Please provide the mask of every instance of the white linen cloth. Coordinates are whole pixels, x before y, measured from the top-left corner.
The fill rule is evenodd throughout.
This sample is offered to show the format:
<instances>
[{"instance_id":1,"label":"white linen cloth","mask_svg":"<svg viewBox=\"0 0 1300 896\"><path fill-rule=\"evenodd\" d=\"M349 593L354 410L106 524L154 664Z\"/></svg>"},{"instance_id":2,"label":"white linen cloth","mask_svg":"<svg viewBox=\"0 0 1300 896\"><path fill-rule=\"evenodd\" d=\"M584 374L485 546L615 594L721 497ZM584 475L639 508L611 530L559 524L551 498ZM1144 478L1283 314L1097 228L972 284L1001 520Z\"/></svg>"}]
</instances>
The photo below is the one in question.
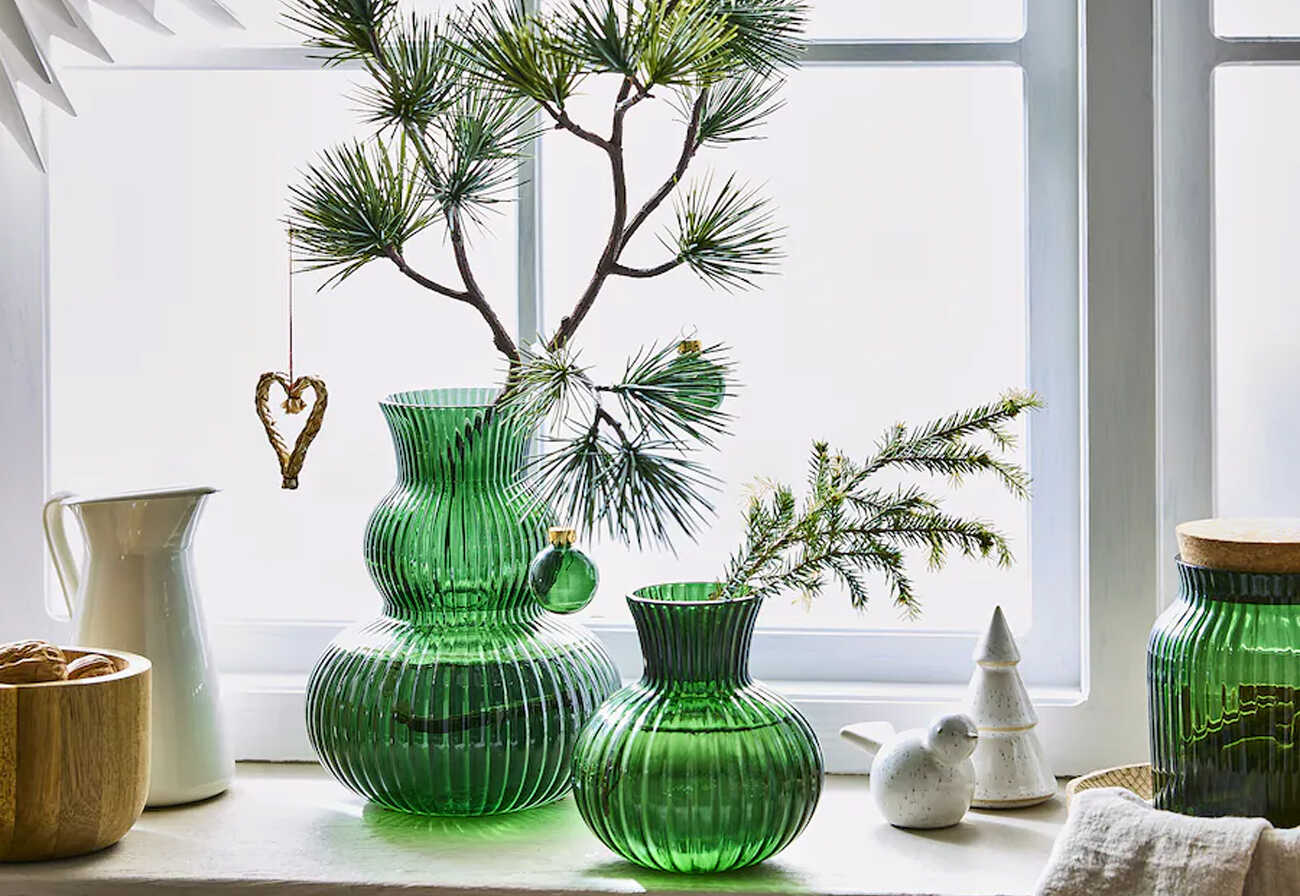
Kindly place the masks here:
<instances>
[{"instance_id":1,"label":"white linen cloth","mask_svg":"<svg viewBox=\"0 0 1300 896\"><path fill-rule=\"evenodd\" d=\"M1038 884L1036 896L1283 896L1300 893L1300 829L1277 830L1259 818L1195 818L1155 809L1131 792L1116 788L1082 791L1072 799L1067 824L1056 841L1046 869Z\"/></svg>"}]
</instances>

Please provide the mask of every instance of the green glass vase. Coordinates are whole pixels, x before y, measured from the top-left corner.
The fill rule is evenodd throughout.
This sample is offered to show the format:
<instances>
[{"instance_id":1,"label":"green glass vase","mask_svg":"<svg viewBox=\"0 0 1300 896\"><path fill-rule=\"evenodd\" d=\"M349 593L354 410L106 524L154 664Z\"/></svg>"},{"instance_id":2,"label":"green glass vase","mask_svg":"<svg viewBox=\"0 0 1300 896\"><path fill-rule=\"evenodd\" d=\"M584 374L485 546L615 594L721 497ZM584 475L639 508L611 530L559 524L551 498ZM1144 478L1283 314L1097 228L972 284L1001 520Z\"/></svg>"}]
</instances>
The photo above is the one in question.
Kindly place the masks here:
<instances>
[{"instance_id":1,"label":"green glass vase","mask_svg":"<svg viewBox=\"0 0 1300 896\"><path fill-rule=\"evenodd\" d=\"M718 872L756 864L780 852L803 830L814 812L822 787L823 765L819 745L811 726L789 702L750 678L747 661L761 599L708 600L712 583L686 583L644 587L628 598L644 655L645 673L639 682L621 690L602 705L580 734L574 754L575 795L580 814L591 829L611 850L642 866L674 872Z\"/></svg>"},{"instance_id":2,"label":"green glass vase","mask_svg":"<svg viewBox=\"0 0 1300 896\"><path fill-rule=\"evenodd\" d=\"M1198 816L1242 815L1263 817L1280 827L1300 825L1300 751L1297 724L1300 713L1300 574L1243 573L1188 565L1179 560L1179 598L1158 618L1148 644L1148 688L1155 806Z\"/></svg>"},{"instance_id":3,"label":"green glass vase","mask_svg":"<svg viewBox=\"0 0 1300 896\"><path fill-rule=\"evenodd\" d=\"M380 404L396 446L398 481L370 516L363 546L368 569L384 600L381 618L345 631L327 648L310 677L307 693L307 727L311 742L326 769L352 790L391 809L431 815L486 815L528 808L563 796L571 787L570 758L578 731L597 706L619 686L613 662L593 635L544 611L526 586L528 563L543 544L547 512L524 489L520 475L529 438L488 411L494 389L401 392Z\"/></svg>"}]
</instances>

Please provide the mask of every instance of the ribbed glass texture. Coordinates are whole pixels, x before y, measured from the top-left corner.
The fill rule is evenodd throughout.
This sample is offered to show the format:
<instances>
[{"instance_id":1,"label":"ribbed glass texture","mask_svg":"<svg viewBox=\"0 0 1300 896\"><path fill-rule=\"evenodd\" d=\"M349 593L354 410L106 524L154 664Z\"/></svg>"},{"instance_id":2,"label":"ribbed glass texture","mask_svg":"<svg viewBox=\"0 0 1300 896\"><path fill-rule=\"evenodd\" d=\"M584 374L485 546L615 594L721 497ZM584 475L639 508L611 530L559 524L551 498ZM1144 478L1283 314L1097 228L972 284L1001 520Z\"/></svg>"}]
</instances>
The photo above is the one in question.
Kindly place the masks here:
<instances>
[{"instance_id":1,"label":"ribbed glass texture","mask_svg":"<svg viewBox=\"0 0 1300 896\"><path fill-rule=\"evenodd\" d=\"M1199 816L1261 816L1281 827L1300 825L1300 758L1297 754L1297 699L1300 695L1300 575L1242 573L1191 566L1179 561L1179 597L1157 620L1148 644L1148 686L1155 803L1160 808Z\"/></svg>"},{"instance_id":2,"label":"ribbed glass texture","mask_svg":"<svg viewBox=\"0 0 1300 896\"><path fill-rule=\"evenodd\" d=\"M544 611L526 588L527 565L542 545L548 519L520 484L527 436L488 414L493 390L439 390L396 394L380 404L396 445L398 481L371 515L363 547L369 571L383 598L383 617L344 632L327 649L311 675L307 696L307 727L312 744L325 767L350 789L392 809L432 815L485 815L527 808L563 796L571 785L569 760L579 728L620 682L613 662L591 634Z\"/></svg>"},{"instance_id":3,"label":"ribbed glass texture","mask_svg":"<svg viewBox=\"0 0 1300 896\"><path fill-rule=\"evenodd\" d=\"M687 583L644 587L628 598L644 654L645 671L641 681L618 692L599 709L580 735L574 756L575 796L582 818L607 846L630 861L652 868L680 872L716 872L752 865L776 854L800 833L813 815L822 787L823 766L819 744L809 724L788 701L751 679L748 668L750 646L761 599L708 601L711 583Z\"/></svg>"}]
</instances>

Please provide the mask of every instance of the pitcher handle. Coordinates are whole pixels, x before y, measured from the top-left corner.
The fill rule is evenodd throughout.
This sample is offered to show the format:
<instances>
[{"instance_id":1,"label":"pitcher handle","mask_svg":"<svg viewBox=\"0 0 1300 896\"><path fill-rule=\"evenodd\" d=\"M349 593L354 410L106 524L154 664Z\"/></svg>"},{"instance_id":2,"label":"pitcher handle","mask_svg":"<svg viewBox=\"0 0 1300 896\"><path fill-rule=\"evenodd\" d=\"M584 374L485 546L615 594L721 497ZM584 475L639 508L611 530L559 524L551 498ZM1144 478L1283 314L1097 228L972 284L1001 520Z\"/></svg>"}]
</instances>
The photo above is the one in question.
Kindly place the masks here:
<instances>
[{"instance_id":1,"label":"pitcher handle","mask_svg":"<svg viewBox=\"0 0 1300 896\"><path fill-rule=\"evenodd\" d=\"M80 572L74 559L68 541L64 519L64 510L69 499L76 497L70 492L58 492L45 503L43 511L43 526L46 539L63 595L69 621L74 617L73 599L79 588L80 580ZM54 612L50 615L59 618Z\"/></svg>"}]
</instances>

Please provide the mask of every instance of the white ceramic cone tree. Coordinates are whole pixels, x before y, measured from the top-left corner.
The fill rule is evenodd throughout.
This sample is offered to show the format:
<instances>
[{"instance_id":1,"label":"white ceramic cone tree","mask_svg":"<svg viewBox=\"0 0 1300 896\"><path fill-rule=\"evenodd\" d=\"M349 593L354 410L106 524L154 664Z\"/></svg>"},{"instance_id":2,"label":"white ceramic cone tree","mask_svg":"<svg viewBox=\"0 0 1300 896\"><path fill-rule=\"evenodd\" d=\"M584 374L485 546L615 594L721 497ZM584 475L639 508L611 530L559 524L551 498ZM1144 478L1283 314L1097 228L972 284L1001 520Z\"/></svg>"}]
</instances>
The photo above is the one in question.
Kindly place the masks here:
<instances>
[{"instance_id":1,"label":"white ceramic cone tree","mask_svg":"<svg viewBox=\"0 0 1300 896\"><path fill-rule=\"evenodd\" d=\"M35 164L43 167L36 141L15 88L21 83L42 99L75 116L75 111L50 61L51 41L58 38L109 63L113 60L95 33L90 0L0 0L0 125L7 129ZM155 16L156 0L94 0L97 5L162 34L172 34ZM240 23L222 0L183 0L184 4L212 21L236 26Z\"/></svg>"},{"instance_id":2,"label":"white ceramic cone tree","mask_svg":"<svg viewBox=\"0 0 1300 896\"><path fill-rule=\"evenodd\" d=\"M974 656L977 666L968 688L967 713L975 720L979 733L979 741L972 758L976 776L976 787L972 805L979 808L1007 809L1031 806L1051 798L1056 793L1056 784L1035 731L1038 718L1017 669L1020 654L1001 608L997 606L987 631L978 644Z\"/></svg>"}]
</instances>

